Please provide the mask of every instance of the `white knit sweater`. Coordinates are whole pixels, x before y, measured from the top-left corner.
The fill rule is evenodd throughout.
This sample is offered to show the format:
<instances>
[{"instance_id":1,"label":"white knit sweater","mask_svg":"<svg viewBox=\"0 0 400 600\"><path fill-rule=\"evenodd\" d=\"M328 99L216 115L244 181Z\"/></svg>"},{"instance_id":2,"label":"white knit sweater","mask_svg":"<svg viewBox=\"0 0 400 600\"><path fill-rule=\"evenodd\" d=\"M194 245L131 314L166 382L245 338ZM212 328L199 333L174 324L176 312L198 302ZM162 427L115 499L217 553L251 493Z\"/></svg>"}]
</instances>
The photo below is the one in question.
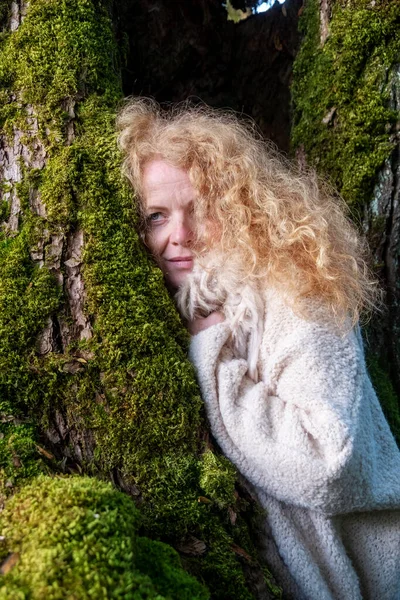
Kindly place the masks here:
<instances>
[{"instance_id":1,"label":"white knit sweater","mask_svg":"<svg viewBox=\"0 0 400 600\"><path fill-rule=\"evenodd\" d=\"M400 600L400 454L366 372L362 342L358 328L343 336L327 325L303 320L294 314L275 290L268 290L265 297L264 329L258 367L262 379L256 383L247 376L247 360L234 357L228 343L230 332L228 323L217 324L191 338L190 357L196 368L213 434L222 450L251 484L267 513L264 535L265 557L283 586L286 597L298 600Z\"/></svg>"}]
</instances>

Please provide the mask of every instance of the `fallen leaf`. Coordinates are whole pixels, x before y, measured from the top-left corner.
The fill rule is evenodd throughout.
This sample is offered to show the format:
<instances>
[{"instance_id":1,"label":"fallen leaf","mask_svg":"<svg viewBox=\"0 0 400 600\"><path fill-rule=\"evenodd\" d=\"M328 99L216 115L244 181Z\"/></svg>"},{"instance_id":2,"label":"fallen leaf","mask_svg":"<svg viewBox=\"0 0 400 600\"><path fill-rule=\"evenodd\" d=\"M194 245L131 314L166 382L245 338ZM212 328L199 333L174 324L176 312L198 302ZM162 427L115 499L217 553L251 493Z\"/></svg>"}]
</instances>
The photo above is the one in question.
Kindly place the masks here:
<instances>
[{"instance_id":1,"label":"fallen leaf","mask_svg":"<svg viewBox=\"0 0 400 600\"><path fill-rule=\"evenodd\" d=\"M213 502L209 499L203 496L199 496L198 498L198 502L200 503L204 503L209 504Z\"/></svg>"},{"instance_id":2,"label":"fallen leaf","mask_svg":"<svg viewBox=\"0 0 400 600\"><path fill-rule=\"evenodd\" d=\"M249 562L253 562L252 559L247 552L237 545L235 544L231 544L231 548L235 554L239 555L246 559Z\"/></svg>"},{"instance_id":3,"label":"fallen leaf","mask_svg":"<svg viewBox=\"0 0 400 600\"><path fill-rule=\"evenodd\" d=\"M16 565L19 560L19 554L17 553L11 553L5 560L2 564L0 568L0 573L1 575L5 575L9 573L14 566Z\"/></svg>"},{"instance_id":4,"label":"fallen leaf","mask_svg":"<svg viewBox=\"0 0 400 600\"><path fill-rule=\"evenodd\" d=\"M54 459L54 455L49 452L45 449L38 445L36 445L36 448L40 454L51 460Z\"/></svg>"}]
</instances>

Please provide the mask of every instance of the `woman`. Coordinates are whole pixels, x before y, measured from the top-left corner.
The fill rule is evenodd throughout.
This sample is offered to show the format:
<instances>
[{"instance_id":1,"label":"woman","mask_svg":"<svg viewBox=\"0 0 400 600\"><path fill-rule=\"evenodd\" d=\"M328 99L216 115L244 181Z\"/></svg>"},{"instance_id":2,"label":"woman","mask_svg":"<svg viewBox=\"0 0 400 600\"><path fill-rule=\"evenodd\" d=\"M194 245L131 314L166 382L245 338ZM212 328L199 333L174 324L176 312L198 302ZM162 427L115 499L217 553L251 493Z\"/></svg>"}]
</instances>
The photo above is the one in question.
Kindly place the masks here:
<instances>
[{"instance_id":1,"label":"woman","mask_svg":"<svg viewBox=\"0 0 400 600\"><path fill-rule=\"evenodd\" d=\"M367 374L358 322L361 311L375 306L378 294L364 263L362 243L341 206L311 174L299 174L236 118L206 109L179 108L163 114L152 101L134 100L128 103L119 116L120 143L125 155L125 171L139 197L144 239L162 270L170 290L177 292L178 304L192 334L190 357L196 368L213 434L223 451L249 481L267 513L265 528L265 555L289 598L313 600L395 600L400 598L400 455Z\"/></svg>"}]
</instances>

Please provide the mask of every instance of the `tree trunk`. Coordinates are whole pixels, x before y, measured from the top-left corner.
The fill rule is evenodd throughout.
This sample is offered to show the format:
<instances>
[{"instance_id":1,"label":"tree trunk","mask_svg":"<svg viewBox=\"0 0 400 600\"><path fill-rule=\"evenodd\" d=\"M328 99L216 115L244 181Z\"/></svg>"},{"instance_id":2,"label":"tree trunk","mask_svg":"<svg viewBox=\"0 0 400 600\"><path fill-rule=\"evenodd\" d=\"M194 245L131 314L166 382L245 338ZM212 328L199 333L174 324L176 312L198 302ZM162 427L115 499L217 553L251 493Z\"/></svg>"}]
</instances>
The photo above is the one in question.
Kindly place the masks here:
<instances>
[{"instance_id":1,"label":"tree trunk","mask_svg":"<svg viewBox=\"0 0 400 600\"><path fill-rule=\"evenodd\" d=\"M399 175L400 170L399 134L400 84L400 3L383 0L348 0L344 2L336 0L307 0L300 24L303 37L301 49L295 61L293 88L294 120L292 134L293 146L300 160L316 167L324 176L328 176L349 205L353 215L366 233L373 255L375 272L385 291L387 309L376 315L364 330L368 364L373 381L393 431L400 443L400 417L398 397L400 390L400 275L399 269L400 241Z\"/></svg>"},{"instance_id":2,"label":"tree trunk","mask_svg":"<svg viewBox=\"0 0 400 600\"><path fill-rule=\"evenodd\" d=\"M129 95L152 95L160 102L178 102L190 99L194 102L202 101L212 106L232 109L254 118L263 134L285 151L289 151L290 129L290 85L294 57L298 48L299 38L297 30L298 14L303 0L286 0L284 7L277 3L266 13L251 16L237 24L227 20L226 8L220 0L205 0L198 2L158 0L156 4L149 0L120 2L117 23L123 23L127 37L127 61L122 70L124 94Z\"/></svg>"},{"instance_id":3,"label":"tree trunk","mask_svg":"<svg viewBox=\"0 0 400 600\"><path fill-rule=\"evenodd\" d=\"M121 180L114 129L115 109L122 96L120 56L114 35L118 30L117 16L123 4L85 0L24 0L8 3L9 13L2 14L9 31L2 40L1 63L2 90L0 165L2 176L0 251L0 474L3 503L23 482L40 472L86 473L110 480L134 499L142 514L141 534L168 542L180 552L184 567L207 584L213 599L279 598L279 590L261 568L251 532L257 527L257 503L239 484L234 467L218 453L211 443L193 370L186 357L188 336L164 286L161 273L147 255L135 230L136 218L131 192Z\"/></svg>"}]
</instances>

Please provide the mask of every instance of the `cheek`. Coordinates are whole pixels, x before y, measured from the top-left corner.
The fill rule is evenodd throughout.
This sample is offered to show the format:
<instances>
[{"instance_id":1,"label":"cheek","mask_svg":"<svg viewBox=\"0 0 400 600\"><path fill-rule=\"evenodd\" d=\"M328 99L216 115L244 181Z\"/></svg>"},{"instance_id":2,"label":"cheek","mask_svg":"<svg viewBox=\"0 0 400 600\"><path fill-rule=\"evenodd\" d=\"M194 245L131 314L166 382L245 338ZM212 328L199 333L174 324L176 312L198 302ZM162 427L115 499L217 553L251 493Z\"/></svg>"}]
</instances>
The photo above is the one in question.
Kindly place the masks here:
<instances>
[{"instance_id":1,"label":"cheek","mask_svg":"<svg viewBox=\"0 0 400 600\"><path fill-rule=\"evenodd\" d=\"M160 256L165 248L166 244L165 237L166 237L161 230L155 230L148 233L145 237L145 241L146 245L150 251L154 256Z\"/></svg>"}]
</instances>

